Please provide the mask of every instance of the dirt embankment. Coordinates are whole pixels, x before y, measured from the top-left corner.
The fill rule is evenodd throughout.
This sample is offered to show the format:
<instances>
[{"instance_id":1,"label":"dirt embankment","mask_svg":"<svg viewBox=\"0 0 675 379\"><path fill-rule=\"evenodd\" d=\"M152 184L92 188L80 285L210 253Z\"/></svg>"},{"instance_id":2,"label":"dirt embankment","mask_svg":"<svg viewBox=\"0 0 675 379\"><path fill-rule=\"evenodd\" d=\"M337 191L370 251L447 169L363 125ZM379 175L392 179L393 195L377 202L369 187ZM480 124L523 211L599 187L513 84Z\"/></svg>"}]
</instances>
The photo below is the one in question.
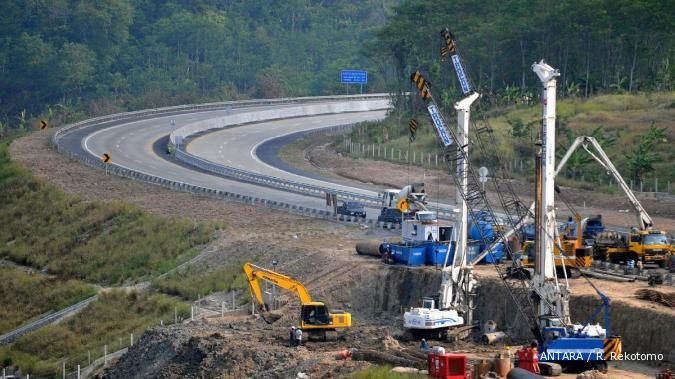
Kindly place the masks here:
<instances>
[{"instance_id":1,"label":"dirt embankment","mask_svg":"<svg viewBox=\"0 0 675 379\"><path fill-rule=\"evenodd\" d=\"M251 377L256 378L281 378L294 377L301 372L313 377L347 377L350 373L368 366L368 362L336 360L336 355L347 349L377 351L396 356L400 349L413 352L417 349L418 341L394 341L392 337L401 334L401 314L405 308L417 304L419 297L436 294L440 280L440 272L436 270L384 265L374 260L365 260L333 276L317 267L326 277L324 281L306 281L313 289L319 282L323 288L321 300L330 301L329 306L342 307L353 314L354 326L328 342L308 342L300 348L288 348L287 334L291 325L297 324L298 303L291 295L282 295L283 305L277 312L285 315L271 325L245 314L218 317L176 326L154 328L144 334L140 341L112 367L100 375L105 378L139 378L144 377L175 378L179 377L194 378L215 376L227 378ZM531 337L502 284L493 276L486 274L488 267L481 267L482 275L478 292L475 316L480 324L489 319L496 320L500 329L510 333L514 339L495 346L487 346L469 341L462 341L452 344L433 341L433 345L442 345L449 351L466 353L470 360L493 357L496 353L504 350L506 345L528 341ZM669 360L675 348L665 327L675 322L675 313L662 306L643 305L639 307L623 301L614 301L612 311L613 332L623 336L624 350L629 352L662 353ZM599 302L596 296L574 295L571 300L572 316L575 321L582 321L592 314ZM610 367L613 378L648 378L648 375L626 372L614 363ZM642 366L638 370L651 374L656 369Z\"/></svg>"},{"instance_id":2,"label":"dirt embankment","mask_svg":"<svg viewBox=\"0 0 675 379\"><path fill-rule=\"evenodd\" d=\"M456 190L452 178L442 171L425 169L420 167L389 162L350 158L337 153L331 145L332 137L316 136L301 144L290 145L283 149L282 157L291 164L301 169L312 172L340 181L357 184L369 184L389 188L400 188L410 182L421 181L426 183L426 192L434 199L439 199L444 202L454 203ZM629 201L623 193L615 194L602 193L578 189L563 187L563 195L557 195L560 201L562 197L584 216L602 214L605 222L612 225L629 227L635 225L635 215ZM658 227L675 233L675 201L644 199L640 200ZM528 207L533 200L533 184L512 180L510 182L515 192ZM486 188L491 204L496 205L499 201L492 185L488 181ZM565 203L558 202L559 215L565 216L570 214Z\"/></svg>"}]
</instances>

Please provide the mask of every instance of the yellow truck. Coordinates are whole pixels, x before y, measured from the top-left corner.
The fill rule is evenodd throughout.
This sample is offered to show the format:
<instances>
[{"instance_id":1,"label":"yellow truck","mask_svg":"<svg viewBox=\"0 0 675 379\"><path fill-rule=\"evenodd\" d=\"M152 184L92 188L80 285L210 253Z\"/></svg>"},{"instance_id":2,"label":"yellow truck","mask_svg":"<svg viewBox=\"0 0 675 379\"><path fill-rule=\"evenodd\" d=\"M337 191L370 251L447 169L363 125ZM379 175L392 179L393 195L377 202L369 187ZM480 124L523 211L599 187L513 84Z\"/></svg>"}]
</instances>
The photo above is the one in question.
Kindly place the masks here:
<instances>
[{"instance_id":1,"label":"yellow truck","mask_svg":"<svg viewBox=\"0 0 675 379\"><path fill-rule=\"evenodd\" d=\"M668 257L672 254L671 247L668 237L665 232L659 230L639 229L635 229L627 233L615 232L605 232L601 233L596 237L594 254L597 259L606 260L613 263L619 263L631 260L635 262L641 261L644 263L654 263L662 267L666 265Z\"/></svg>"},{"instance_id":2,"label":"yellow truck","mask_svg":"<svg viewBox=\"0 0 675 379\"><path fill-rule=\"evenodd\" d=\"M557 172L572 155L577 148L581 147L585 150L614 178L618 185L624 192L635 211L637 218L636 227L627 233L608 231L598 234L595 239L594 252L594 259L605 260L616 263L632 260L647 263L656 263L663 267L672 252L668 237L665 232L654 228L653 221L597 141L593 137L583 136L576 139L561 160ZM591 150L595 149L595 155Z\"/></svg>"},{"instance_id":3,"label":"yellow truck","mask_svg":"<svg viewBox=\"0 0 675 379\"><path fill-rule=\"evenodd\" d=\"M269 312L269 307L265 302L261 282L264 281L270 282L279 287L295 293L298 297L301 304L300 321L300 327L303 331L308 333L310 337L318 337L326 341L326 332L352 327L352 318L350 313L339 311L329 311L326 305L322 302L314 301L304 285L298 281L290 277L246 262L243 267L248 282L252 297L258 304L260 312L265 313Z\"/></svg>"}]
</instances>

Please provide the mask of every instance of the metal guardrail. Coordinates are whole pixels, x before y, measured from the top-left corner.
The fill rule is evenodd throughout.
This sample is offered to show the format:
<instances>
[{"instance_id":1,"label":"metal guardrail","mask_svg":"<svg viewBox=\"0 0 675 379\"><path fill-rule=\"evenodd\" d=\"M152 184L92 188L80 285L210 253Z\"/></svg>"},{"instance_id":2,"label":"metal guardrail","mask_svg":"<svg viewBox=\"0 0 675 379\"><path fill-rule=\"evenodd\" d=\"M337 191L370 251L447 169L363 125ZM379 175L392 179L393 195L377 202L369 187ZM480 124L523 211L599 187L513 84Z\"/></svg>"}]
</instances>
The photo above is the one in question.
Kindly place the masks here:
<instances>
[{"instance_id":1,"label":"metal guardrail","mask_svg":"<svg viewBox=\"0 0 675 379\"><path fill-rule=\"evenodd\" d=\"M222 200L246 204L262 206L266 208L280 210L305 216L329 219L334 217L333 212L300 206L279 201L270 200L258 197L245 195L198 186L176 181L110 164L106 168L106 164L95 158L81 155L67 151L62 152L74 159L78 160L85 165L103 170L115 175L147 183L158 185L175 191L188 192L198 195L211 197Z\"/></svg>"},{"instance_id":2,"label":"metal guardrail","mask_svg":"<svg viewBox=\"0 0 675 379\"><path fill-rule=\"evenodd\" d=\"M111 115L86 120L62 127L54 133L51 141L56 150L91 167L104 170L115 175L162 186L173 190L187 192L233 202L256 205L306 216L327 219L335 219L337 215L330 211L300 206L293 204L193 185L112 164L106 164L91 155L64 150L60 145L61 139L70 132L84 128L107 124L107 123L131 120L148 119L166 115L265 105L329 101L334 100L377 99L386 98L386 95L359 95L357 96L335 96L244 101L236 102L227 102L159 108ZM292 181L216 164L187 153L181 149L176 149L176 158L201 169L229 177L236 180L316 197L325 197L326 192L337 192L331 188ZM338 195L344 199L363 202L372 205L380 205L380 197L339 190ZM439 217L451 218L454 214L451 209L441 208L437 210ZM338 219L346 221L357 221L359 220L347 217ZM366 219L365 222L371 224L377 221L373 219Z\"/></svg>"},{"instance_id":3,"label":"metal guardrail","mask_svg":"<svg viewBox=\"0 0 675 379\"><path fill-rule=\"evenodd\" d=\"M54 322L60 318L72 312L77 311L85 307L90 303L98 299L98 294L68 307L53 313L47 315L34 322L24 325L0 336L0 346L6 345L12 342L18 338L24 335L41 328Z\"/></svg>"},{"instance_id":4,"label":"metal guardrail","mask_svg":"<svg viewBox=\"0 0 675 379\"><path fill-rule=\"evenodd\" d=\"M382 198L378 196L374 196L350 191L340 190L325 186L309 184L268 175L260 174L250 171L240 169L210 161L189 153L185 151L183 147L178 147L174 153L174 158L182 162L209 172L239 181L259 185L290 192L321 198L325 198L327 193L336 193L339 199L345 200L358 201L371 206L380 206L382 203ZM437 212L439 218L454 219L455 213L451 208L434 208ZM350 128L353 125L342 125L336 127L322 128L321 131L338 131L342 129Z\"/></svg>"},{"instance_id":5,"label":"metal guardrail","mask_svg":"<svg viewBox=\"0 0 675 379\"><path fill-rule=\"evenodd\" d=\"M293 181L277 177L260 174L250 171L239 169L233 167L212 162L189 153L181 149L175 149L174 158L182 162L209 172L221 175L239 181L273 188L320 198L325 198L325 193L336 193L340 199L360 201L370 205L380 205L382 201L380 197L348 191L338 190L328 187Z\"/></svg>"}]
</instances>

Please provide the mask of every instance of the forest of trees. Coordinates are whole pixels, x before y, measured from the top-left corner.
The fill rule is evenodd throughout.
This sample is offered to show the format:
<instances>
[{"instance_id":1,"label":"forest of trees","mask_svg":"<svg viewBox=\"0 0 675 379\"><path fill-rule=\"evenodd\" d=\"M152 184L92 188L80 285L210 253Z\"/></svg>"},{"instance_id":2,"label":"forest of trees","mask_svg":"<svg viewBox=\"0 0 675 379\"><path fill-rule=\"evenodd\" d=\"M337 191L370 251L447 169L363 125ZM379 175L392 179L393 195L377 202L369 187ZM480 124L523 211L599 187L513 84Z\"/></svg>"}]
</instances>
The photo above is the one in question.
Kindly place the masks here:
<instances>
[{"instance_id":1,"label":"forest of trees","mask_svg":"<svg viewBox=\"0 0 675 379\"><path fill-rule=\"evenodd\" d=\"M90 115L176 104L244 98L343 94L357 89L338 84L339 69L358 68L370 70L368 92L409 90L408 74L418 68L442 84L444 101L458 98L448 72L441 73L438 52L440 46L439 29L447 26L455 35L471 76L484 94L516 99L520 90L536 84L528 66L535 60L544 57L561 71L561 91L564 96L584 96L600 92L672 89L675 81L674 50L675 2L667 0L368 0L232 0L6 0L0 13L0 126L22 126L29 120L43 114L57 122Z\"/></svg>"},{"instance_id":2,"label":"forest of trees","mask_svg":"<svg viewBox=\"0 0 675 379\"><path fill-rule=\"evenodd\" d=\"M335 0L329 1L295 0L286 1L258 0L221 1L215 0L8 0L3 2L0 23L0 123L16 126L39 114L47 114L53 118L68 111L95 114L165 105L255 97L303 96L343 93L351 89L339 84L339 70L349 68L372 69L361 52L364 41L371 39L373 29L383 25L391 9L391 0ZM368 89L382 90L385 86L374 76Z\"/></svg>"},{"instance_id":3,"label":"forest of trees","mask_svg":"<svg viewBox=\"0 0 675 379\"><path fill-rule=\"evenodd\" d=\"M441 42L439 31L446 26L455 35L461 55L470 75L483 94L492 94L502 97L517 97L519 90L535 86L537 80L530 70L530 65L543 57L561 72L560 87L563 96L588 96L601 92L615 92L643 90L671 90L675 84L675 2L668 0L463 0L408 0L395 9L395 15L389 18L386 26L378 30L369 50L374 61L384 62L386 82L400 85L403 90L410 90L408 76L415 70L422 70L432 81L438 80L442 99L457 99L458 93L450 94L448 88L459 88L446 82L454 78L448 70L441 72L439 53Z\"/></svg>"}]
</instances>

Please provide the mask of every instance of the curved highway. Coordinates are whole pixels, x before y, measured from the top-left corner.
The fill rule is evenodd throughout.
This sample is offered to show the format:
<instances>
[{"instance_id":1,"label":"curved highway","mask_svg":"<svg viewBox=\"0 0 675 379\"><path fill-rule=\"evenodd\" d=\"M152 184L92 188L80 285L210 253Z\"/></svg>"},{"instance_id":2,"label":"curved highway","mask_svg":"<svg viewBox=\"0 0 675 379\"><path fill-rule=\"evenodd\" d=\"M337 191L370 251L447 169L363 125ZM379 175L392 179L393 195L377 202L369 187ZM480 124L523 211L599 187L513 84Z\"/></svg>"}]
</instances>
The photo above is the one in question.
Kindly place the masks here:
<instances>
[{"instance_id":1,"label":"curved highway","mask_svg":"<svg viewBox=\"0 0 675 379\"><path fill-rule=\"evenodd\" d=\"M259 106L161 116L145 120L127 121L77 129L64 135L60 141L61 147L69 151L81 151L98 158L104 153L110 153L114 164L121 167L172 180L216 190L248 195L316 209L326 209L324 199L236 181L215 175L177 163L157 154L153 149L153 144L160 139L165 138L174 130L184 125L240 113L283 108L297 105L286 104ZM261 162L255 155L255 149L260 142L284 134L369 120L383 119L386 111L368 111L303 117L236 126L197 137L188 149L205 154L209 160L256 172L278 176L292 175L293 180L315 184L320 181L282 172ZM332 187L372 194L376 192L337 185L332 183L321 182ZM219 141L215 146L211 141ZM369 217L376 216L370 212Z\"/></svg>"},{"instance_id":2,"label":"curved highway","mask_svg":"<svg viewBox=\"0 0 675 379\"><path fill-rule=\"evenodd\" d=\"M265 163L257 155L257 150L259 146L268 141L286 135L328 127L384 118L385 111L364 112L297 118L265 122L249 125L245 129L235 128L228 128L206 134L193 139L187 146L187 152L212 162L275 177L342 190L355 192L373 196L377 196L377 192L359 188L351 187L295 174Z\"/></svg>"}]
</instances>

